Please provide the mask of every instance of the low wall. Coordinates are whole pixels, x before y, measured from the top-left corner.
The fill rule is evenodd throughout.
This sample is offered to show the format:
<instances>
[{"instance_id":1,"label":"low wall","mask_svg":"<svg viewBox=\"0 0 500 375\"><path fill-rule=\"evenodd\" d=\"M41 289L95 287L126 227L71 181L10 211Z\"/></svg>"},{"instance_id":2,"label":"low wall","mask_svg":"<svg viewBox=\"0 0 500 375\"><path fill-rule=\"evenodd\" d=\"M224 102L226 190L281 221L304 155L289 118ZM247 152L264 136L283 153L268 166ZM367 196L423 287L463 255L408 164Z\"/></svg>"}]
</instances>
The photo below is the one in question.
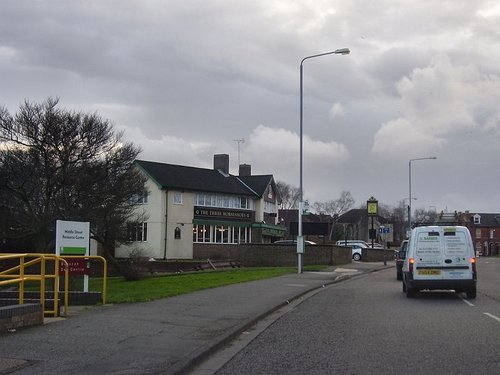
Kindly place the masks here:
<instances>
[{"instance_id":1,"label":"low wall","mask_svg":"<svg viewBox=\"0 0 500 375\"><path fill-rule=\"evenodd\" d=\"M238 261L244 266L297 266L297 257L296 246L292 245L256 244L193 244L193 259L230 259ZM303 265L334 265L351 263L351 249L344 247L333 245L306 245L305 251L303 257Z\"/></svg>"},{"instance_id":2,"label":"low wall","mask_svg":"<svg viewBox=\"0 0 500 375\"><path fill-rule=\"evenodd\" d=\"M384 250L382 249L362 249L362 261L367 262L379 262L384 261ZM386 258L387 261L394 260L396 252L393 250L385 250L385 254Z\"/></svg>"},{"instance_id":3,"label":"low wall","mask_svg":"<svg viewBox=\"0 0 500 375\"><path fill-rule=\"evenodd\" d=\"M41 304L25 304L21 305L5 306L0 307L0 332L30 326L43 324L43 314Z\"/></svg>"}]
</instances>

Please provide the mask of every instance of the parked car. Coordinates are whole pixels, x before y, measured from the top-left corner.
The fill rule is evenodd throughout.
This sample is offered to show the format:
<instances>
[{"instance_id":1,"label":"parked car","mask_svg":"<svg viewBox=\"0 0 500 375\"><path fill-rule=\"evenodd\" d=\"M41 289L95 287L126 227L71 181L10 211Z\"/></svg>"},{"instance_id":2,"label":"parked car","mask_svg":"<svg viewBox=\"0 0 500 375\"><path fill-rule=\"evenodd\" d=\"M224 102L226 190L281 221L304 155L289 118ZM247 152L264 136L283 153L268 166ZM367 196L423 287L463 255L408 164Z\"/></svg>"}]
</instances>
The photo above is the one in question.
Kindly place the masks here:
<instances>
[{"instance_id":1,"label":"parked car","mask_svg":"<svg viewBox=\"0 0 500 375\"><path fill-rule=\"evenodd\" d=\"M367 249L368 247L364 245L360 244L354 244L350 245L347 245L352 248L352 259L356 261L360 261L362 258L362 249Z\"/></svg>"},{"instance_id":2,"label":"parked car","mask_svg":"<svg viewBox=\"0 0 500 375\"><path fill-rule=\"evenodd\" d=\"M352 259L356 261L360 261L362 258L362 249L366 249L370 247L368 245L365 241L359 240L340 240L336 242L336 245L341 246L351 247L352 249Z\"/></svg>"},{"instance_id":3,"label":"parked car","mask_svg":"<svg viewBox=\"0 0 500 375\"><path fill-rule=\"evenodd\" d=\"M360 240L338 240L336 243L336 245L341 246L351 246L352 244L361 245L367 247L368 247L368 243L366 241Z\"/></svg>"},{"instance_id":4,"label":"parked car","mask_svg":"<svg viewBox=\"0 0 500 375\"><path fill-rule=\"evenodd\" d=\"M403 264L403 290L408 298L414 297L415 293L421 290L451 289L458 293L465 292L468 299L476 298L477 269L475 253L470 233L467 227L461 226L426 226L413 228L408 245L406 257Z\"/></svg>"},{"instance_id":5,"label":"parked car","mask_svg":"<svg viewBox=\"0 0 500 375\"><path fill-rule=\"evenodd\" d=\"M296 245L297 243L297 241L295 240L280 240L273 242L273 244L286 245ZM316 243L312 241L306 240L303 242L307 245L316 245Z\"/></svg>"},{"instance_id":6,"label":"parked car","mask_svg":"<svg viewBox=\"0 0 500 375\"><path fill-rule=\"evenodd\" d=\"M406 257L407 248L408 244L408 240L404 240L401 244L400 249L397 251L396 256L396 276L397 280L402 280L402 269L404 261Z\"/></svg>"}]
</instances>

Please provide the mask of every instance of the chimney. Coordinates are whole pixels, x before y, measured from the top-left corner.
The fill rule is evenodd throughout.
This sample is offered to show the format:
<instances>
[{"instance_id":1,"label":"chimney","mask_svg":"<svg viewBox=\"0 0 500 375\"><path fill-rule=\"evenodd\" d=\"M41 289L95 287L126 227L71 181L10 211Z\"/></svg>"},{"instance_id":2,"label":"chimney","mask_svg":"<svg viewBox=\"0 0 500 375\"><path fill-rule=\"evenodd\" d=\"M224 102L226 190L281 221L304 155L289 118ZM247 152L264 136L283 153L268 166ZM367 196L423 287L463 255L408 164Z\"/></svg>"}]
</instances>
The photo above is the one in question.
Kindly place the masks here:
<instances>
[{"instance_id":1,"label":"chimney","mask_svg":"<svg viewBox=\"0 0 500 375\"><path fill-rule=\"evenodd\" d=\"M229 155L227 154L215 154L214 157L214 170L219 170L225 174L229 174Z\"/></svg>"},{"instance_id":2,"label":"chimney","mask_svg":"<svg viewBox=\"0 0 500 375\"><path fill-rule=\"evenodd\" d=\"M247 164L240 164L239 167L239 176L243 177L250 176L251 176L251 165Z\"/></svg>"}]
</instances>

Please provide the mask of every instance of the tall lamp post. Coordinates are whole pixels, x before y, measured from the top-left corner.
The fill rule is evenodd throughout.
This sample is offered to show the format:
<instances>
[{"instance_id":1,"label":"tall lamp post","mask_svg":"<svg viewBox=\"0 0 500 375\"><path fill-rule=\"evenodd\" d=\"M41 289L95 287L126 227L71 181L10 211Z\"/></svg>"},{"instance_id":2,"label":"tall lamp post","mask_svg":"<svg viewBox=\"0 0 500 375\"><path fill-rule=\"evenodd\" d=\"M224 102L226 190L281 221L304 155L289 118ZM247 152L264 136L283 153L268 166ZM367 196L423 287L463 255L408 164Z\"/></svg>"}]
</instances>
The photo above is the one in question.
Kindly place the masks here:
<instances>
[{"instance_id":1,"label":"tall lamp post","mask_svg":"<svg viewBox=\"0 0 500 375\"><path fill-rule=\"evenodd\" d=\"M304 241L302 227L302 218L304 206L303 195L303 65L306 60L327 55L334 54L346 55L350 53L350 51L347 47L328 52L305 57L301 60L300 67L300 173L299 196L298 219L297 253L298 257L298 274L302 273L302 255L304 251Z\"/></svg>"},{"instance_id":2,"label":"tall lamp post","mask_svg":"<svg viewBox=\"0 0 500 375\"><path fill-rule=\"evenodd\" d=\"M407 212L406 210L408 221L408 229L411 230L411 223L409 217L410 219L410 204L404 206L404 204L406 200L410 201L413 200L417 200L416 196L411 198L403 198L403 204L404 208L406 208ZM408 231L407 234L409 237Z\"/></svg>"},{"instance_id":3,"label":"tall lamp post","mask_svg":"<svg viewBox=\"0 0 500 375\"><path fill-rule=\"evenodd\" d=\"M428 157L412 159L409 160L409 193L408 218L409 230L410 232L412 228L411 213L411 203L412 199L411 190L411 164L413 161L428 160L434 160L438 158L434 156L435 157Z\"/></svg>"}]
</instances>

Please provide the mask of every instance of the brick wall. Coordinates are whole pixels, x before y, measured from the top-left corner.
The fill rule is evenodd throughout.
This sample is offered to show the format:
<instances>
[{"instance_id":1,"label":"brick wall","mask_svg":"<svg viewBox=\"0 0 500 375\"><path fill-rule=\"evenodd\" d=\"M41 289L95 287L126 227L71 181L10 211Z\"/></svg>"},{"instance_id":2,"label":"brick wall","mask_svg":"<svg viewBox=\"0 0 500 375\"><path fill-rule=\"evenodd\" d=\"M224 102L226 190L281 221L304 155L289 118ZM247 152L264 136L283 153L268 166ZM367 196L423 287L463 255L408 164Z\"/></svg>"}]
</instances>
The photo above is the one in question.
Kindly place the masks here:
<instances>
[{"instance_id":1,"label":"brick wall","mask_svg":"<svg viewBox=\"0 0 500 375\"><path fill-rule=\"evenodd\" d=\"M43 314L41 304L22 304L24 305L4 306L0 307L0 332L30 326L43 324Z\"/></svg>"},{"instance_id":2,"label":"brick wall","mask_svg":"<svg viewBox=\"0 0 500 375\"><path fill-rule=\"evenodd\" d=\"M193 244L193 259L229 259L239 261L245 266L297 266L297 259L296 246L292 245L254 244ZM305 252L303 258L303 265L327 265L345 264L351 262L351 249L349 248L332 245L306 245Z\"/></svg>"},{"instance_id":3,"label":"brick wall","mask_svg":"<svg viewBox=\"0 0 500 375\"><path fill-rule=\"evenodd\" d=\"M380 262L384 260L384 250L382 249L363 249L362 252L362 261L367 262ZM385 256L387 261L394 260L396 252L393 250L386 250Z\"/></svg>"}]
</instances>

